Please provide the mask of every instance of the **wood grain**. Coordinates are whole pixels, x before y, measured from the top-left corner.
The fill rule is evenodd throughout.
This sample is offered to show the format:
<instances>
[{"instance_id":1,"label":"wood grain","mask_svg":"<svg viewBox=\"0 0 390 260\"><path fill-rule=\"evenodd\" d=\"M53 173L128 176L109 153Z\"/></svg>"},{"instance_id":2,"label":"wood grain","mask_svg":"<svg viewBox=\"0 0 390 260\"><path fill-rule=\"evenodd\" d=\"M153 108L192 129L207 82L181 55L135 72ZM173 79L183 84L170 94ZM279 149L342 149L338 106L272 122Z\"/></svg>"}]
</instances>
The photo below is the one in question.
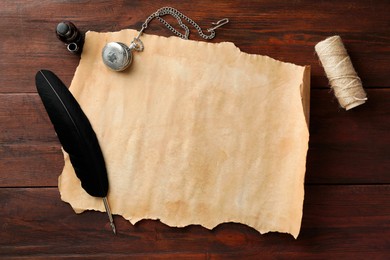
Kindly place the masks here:
<instances>
[{"instance_id":1,"label":"wood grain","mask_svg":"<svg viewBox=\"0 0 390 260\"><path fill-rule=\"evenodd\" d=\"M389 74L390 60L390 2L385 0L366 1L360 0L317 1L305 0L289 1L285 0L189 1L167 1L115 0L111 1L31 0L5 0L0 2L0 259L64 259L291 259L390 259L390 78ZM211 231L196 225L180 228L171 228L156 220L143 220L133 226L120 216L114 216L119 235L112 235L106 213L88 212L76 215L69 205L61 201L57 187L57 179L64 165L59 142L36 92L34 78L39 69L53 69L69 87L80 57L68 53L63 44L57 40L53 30L59 21L72 20L81 31L116 31L126 28L139 29L147 16L163 6L173 6L192 18L203 28L207 28L214 22L227 16L231 22L219 29L213 42L232 41L244 52L267 55L277 59L302 65L311 65L312 75L310 138L305 185L304 212L301 233L297 240L286 234L273 233L262 235L250 227L235 223L221 224ZM367 92L369 100L366 104L349 111L342 110L329 90L327 80L314 52L314 44L336 33L341 36ZM171 32L154 20L146 32L171 37ZM203 40L193 30L190 39Z\"/></svg>"},{"instance_id":2,"label":"wood grain","mask_svg":"<svg viewBox=\"0 0 390 260\"><path fill-rule=\"evenodd\" d=\"M155 220L144 220L133 226L120 216L114 216L119 232L116 236L112 234L105 213L87 212L78 215L74 213L69 205L60 201L58 190L53 188L29 189L0 189L0 219L2 219L0 249L3 256L36 256L44 257L77 256L102 257L110 255L117 257L144 257L157 256L164 258L176 257L230 259L237 258L254 259L260 257L276 257L291 256L298 257L333 256L346 257L358 253L376 253L377 258L390 253L390 185L326 186L307 186L302 230L299 238L295 241L291 236L278 233L272 233L261 235L253 229L241 224L231 223L221 224L211 231L199 226L194 225L183 228L171 228Z\"/></svg>"},{"instance_id":3,"label":"wood grain","mask_svg":"<svg viewBox=\"0 0 390 260\"><path fill-rule=\"evenodd\" d=\"M68 86L79 59L75 56L69 55L64 46L56 38L54 30L57 23L68 19L74 21L80 30L113 31L128 28L138 29L149 14L164 6L174 6L194 19L204 28L209 28L210 23L224 17L230 17L230 23L217 31L217 36L214 41L232 41L242 50L249 53L268 55L277 59L302 65L312 65L312 86L317 87L326 87L328 83L314 53L314 45L328 36L340 34L348 50L356 70L362 79L365 87L385 87L390 85L388 70L390 63L389 55L390 51L388 31L390 24L388 17L390 10L389 4L384 0L370 4L363 1L325 1L321 2L305 1L213 1L212 5L209 1L155 1L146 3L142 1L68 1L16 1L2 1L0 31L5 39L0 46L1 60L0 69L7 77L0 77L0 92L35 92L33 80L36 71L43 68L55 70ZM146 33L168 36L172 35L164 26L154 21ZM199 40L199 36L193 31L193 39Z\"/></svg>"}]
</instances>

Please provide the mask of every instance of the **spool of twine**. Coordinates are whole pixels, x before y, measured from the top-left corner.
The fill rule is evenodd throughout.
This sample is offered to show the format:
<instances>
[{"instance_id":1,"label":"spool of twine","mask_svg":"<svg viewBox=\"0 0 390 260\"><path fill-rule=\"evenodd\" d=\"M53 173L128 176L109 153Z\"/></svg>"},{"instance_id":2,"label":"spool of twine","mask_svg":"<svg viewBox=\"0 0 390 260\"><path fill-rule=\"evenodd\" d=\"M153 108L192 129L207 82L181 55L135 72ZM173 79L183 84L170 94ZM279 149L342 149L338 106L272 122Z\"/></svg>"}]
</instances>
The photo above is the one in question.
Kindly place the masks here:
<instances>
[{"instance_id":1,"label":"spool of twine","mask_svg":"<svg viewBox=\"0 0 390 260\"><path fill-rule=\"evenodd\" d=\"M366 94L363 88L361 81L353 67L352 63L344 46L340 36L332 36L316 44L315 50L320 60L336 97L341 107L345 108L347 110L351 109L364 103L367 99Z\"/></svg>"}]
</instances>

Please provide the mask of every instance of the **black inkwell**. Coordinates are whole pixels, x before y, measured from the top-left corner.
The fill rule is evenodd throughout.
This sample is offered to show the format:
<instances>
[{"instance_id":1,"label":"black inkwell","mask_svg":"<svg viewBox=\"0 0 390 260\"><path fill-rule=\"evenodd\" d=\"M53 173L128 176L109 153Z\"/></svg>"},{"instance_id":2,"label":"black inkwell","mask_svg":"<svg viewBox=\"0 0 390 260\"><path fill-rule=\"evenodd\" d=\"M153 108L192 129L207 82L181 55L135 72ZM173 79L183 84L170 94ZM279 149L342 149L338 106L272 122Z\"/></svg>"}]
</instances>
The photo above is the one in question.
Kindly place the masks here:
<instances>
[{"instance_id":1,"label":"black inkwell","mask_svg":"<svg viewBox=\"0 0 390 260\"><path fill-rule=\"evenodd\" d=\"M82 50L84 42L84 37L83 35L72 22L66 21L58 24L56 28L56 32L57 38L66 44L68 51L69 51L75 54L80 54Z\"/></svg>"}]
</instances>

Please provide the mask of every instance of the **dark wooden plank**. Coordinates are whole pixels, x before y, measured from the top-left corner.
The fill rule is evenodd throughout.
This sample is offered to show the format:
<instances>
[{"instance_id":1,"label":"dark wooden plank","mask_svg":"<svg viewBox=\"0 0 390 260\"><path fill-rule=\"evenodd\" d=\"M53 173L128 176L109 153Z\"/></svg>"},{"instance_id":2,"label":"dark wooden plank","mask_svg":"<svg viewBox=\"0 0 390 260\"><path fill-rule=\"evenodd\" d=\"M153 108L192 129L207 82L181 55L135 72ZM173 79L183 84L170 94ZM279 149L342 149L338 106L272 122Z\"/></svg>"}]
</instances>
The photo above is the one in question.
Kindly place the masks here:
<instances>
[{"instance_id":1,"label":"dark wooden plank","mask_svg":"<svg viewBox=\"0 0 390 260\"><path fill-rule=\"evenodd\" d=\"M313 90L311 100L310 142L307 163L306 183L390 183L390 134L390 111L386 108L390 107L390 89L369 89L368 93L369 99L367 103L350 111L345 111L339 107L332 94L325 90ZM0 186L57 186L57 177L61 171L63 163L59 142L38 96L34 94L18 94L6 95L2 94L0 98L0 119L1 123L0 128Z\"/></svg>"},{"instance_id":2,"label":"dark wooden plank","mask_svg":"<svg viewBox=\"0 0 390 260\"><path fill-rule=\"evenodd\" d=\"M44 107L38 95L36 94L0 94L0 120L1 123L0 128L1 135L0 136L0 144L15 145L31 144L35 145L37 144L58 142L55 132Z\"/></svg>"},{"instance_id":3,"label":"dark wooden plank","mask_svg":"<svg viewBox=\"0 0 390 260\"><path fill-rule=\"evenodd\" d=\"M39 98L36 94L0 94L0 123L0 187L29 186L56 186L58 177L63 167L63 156L61 151L59 142L45 110Z\"/></svg>"},{"instance_id":4,"label":"dark wooden plank","mask_svg":"<svg viewBox=\"0 0 390 260\"><path fill-rule=\"evenodd\" d=\"M170 259L168 260L175 259L186 260L186 259L190 260L195 259L211 259L202 253L196 254L197 253L191 254L182 253L166 255L162 254L155 254L151 253L149 254L126 254L122 255L118 254L112 255L105 255L105 256L89 254L88 256L83 255L71 254L62 255L60 256L56 255L54 259L70 259L93 260L108 260L112 259L121 260L119 259L127 260L129 259L134 260L155 259L159 260L160 259ZM38 260L48 260L47 256L40 256L38 257L34 255L33 259ZM16 258L10 257L6 259L28 259L32 258L28 256L26 257L14 257Z\"/></svg>"},{"instance_id":5,"label":"dark wooden plank","mask_svg":"<svg viewBox=\"0 0 390 260\"><path fill-rule=\"evenodd\" d=\"M286 234L273 233L262 235L250 227L240 224L229 223L221 224L211 231L199 226L191 226L184 228L172 228L154 220L143 220L134 226L119 216L114 217L119 233L115 236L111 232L105 213L89 212L78 215L73 212L69 205L60 201L57 189L53 188L15 189L0 188L0 218L1 224L0 257L20 256L57 257L63 256L76 257L104 257L109 256L113 258L158 256L165 259L176 256L227 259L239 258L252 259L263 257L305 257L323 259L330 257L373 256L377 259L382 259L390 254L390 185L332 186L319 185L306 187L303 222L301 233L297 240Z\"/></svg>"},{"instance_id":6,"label":"dark wooden plank","mask_svg":"<svg viewBox=\"0 0 390 260\"><path fill-rule=\"evenodd\" d=\"M313 87L327 87L327 81L314 53L314 45L325 37L337 34L342 36L356 68L366 87L382 87L390 86L390 78L388 74L390 48L388 44L390 3L385 0L372 2L341 0L336 2L330 1L314 2L309 0L301 1L227 1L195 1L155 1L151 2L139 1L43 1L25 0L13 1L0 1L0 29L2 36L0 70L2 74L0 78L0 92L35 92L33 80L37 70L44 68L54 70L69 86L79 58L70 54L54 35L54 28L58 22L66 19L74 21L81 30L112 31L127 28L139 29L146 17L157 9L167 5L176 7L195 20L204 28L208 28L211 22L227 16L232 21L218 31L215 41L232 41L245 52L268 55L274 58L303 65L312 65ZM153 22L147 32L167 36L172 34L158 22ZM193 39L200 39L194 31Z\"/></svg>"},{"instance_id":7,"label":"dark wooden plank","mask_svg":"<svg viewBox=\"0 0 390 260\"><path fill-rule=\"evenodd\" d=\"M310 123L310 135L309 150L307 160L307 166L306 183L390 183L390 109L390 89L383 89L381 90L368 90L368 101L364 104L349 111L340 108L332 93L330 93L324 90L312 91Z\"/></svg>"},{"instance_id":8,"label":"dark wooden plank","mask_svg":"<svg viewBox=\"0 0 390 260\"><path fill-rule=\"evenodd\" d=\"M57 186L58 178L62 171L64 165L63 156L59 143L57 144L49 145L4 145L0 144L0 187L36 187Z\"/></svg>"}]
</instances>

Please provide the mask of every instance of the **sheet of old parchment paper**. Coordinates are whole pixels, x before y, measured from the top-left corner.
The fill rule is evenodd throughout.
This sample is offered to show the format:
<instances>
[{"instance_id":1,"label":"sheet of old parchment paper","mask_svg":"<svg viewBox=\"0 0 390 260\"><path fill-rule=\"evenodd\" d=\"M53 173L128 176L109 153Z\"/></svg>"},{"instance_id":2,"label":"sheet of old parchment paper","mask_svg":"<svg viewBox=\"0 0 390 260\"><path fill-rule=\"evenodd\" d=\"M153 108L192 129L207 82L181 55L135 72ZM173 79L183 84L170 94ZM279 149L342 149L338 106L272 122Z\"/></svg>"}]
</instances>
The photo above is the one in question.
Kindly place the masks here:
<instances>
[{"instance_id":1,"label":"sheet of old parchment paper","mask_svg":"<svg viewBox=\"0 0 390 260\"><path fill-rule=\"evenodd\" d=\"M113 72L105 67L101 59L102 48L108 41L119 41L129 44L138 33L133 30L124 30L119 32L109 33L87 32L82 56L71 85L70 89L89 118L99 140L108 170L109 184L108 199L113 213L121 215L132 223L145 219L158 219L171 226L181 227L192 224L199 224L210 229L223 222L237 222L246 224L263 233L271 231L287 232L297 237L300 229L304 194L304 180L306 157L308 146L309 68L281 62L268 57L243 53L231 43L226 42L217 44L148 35L142 35L145 51L135 53L132 67L123 72ZM62 200L69 202L77 213L87 209L104 211L102 199L91 197L82 189L65 152L65 167L59 179L59 186Z\"/></svg>"}]
</instances>

